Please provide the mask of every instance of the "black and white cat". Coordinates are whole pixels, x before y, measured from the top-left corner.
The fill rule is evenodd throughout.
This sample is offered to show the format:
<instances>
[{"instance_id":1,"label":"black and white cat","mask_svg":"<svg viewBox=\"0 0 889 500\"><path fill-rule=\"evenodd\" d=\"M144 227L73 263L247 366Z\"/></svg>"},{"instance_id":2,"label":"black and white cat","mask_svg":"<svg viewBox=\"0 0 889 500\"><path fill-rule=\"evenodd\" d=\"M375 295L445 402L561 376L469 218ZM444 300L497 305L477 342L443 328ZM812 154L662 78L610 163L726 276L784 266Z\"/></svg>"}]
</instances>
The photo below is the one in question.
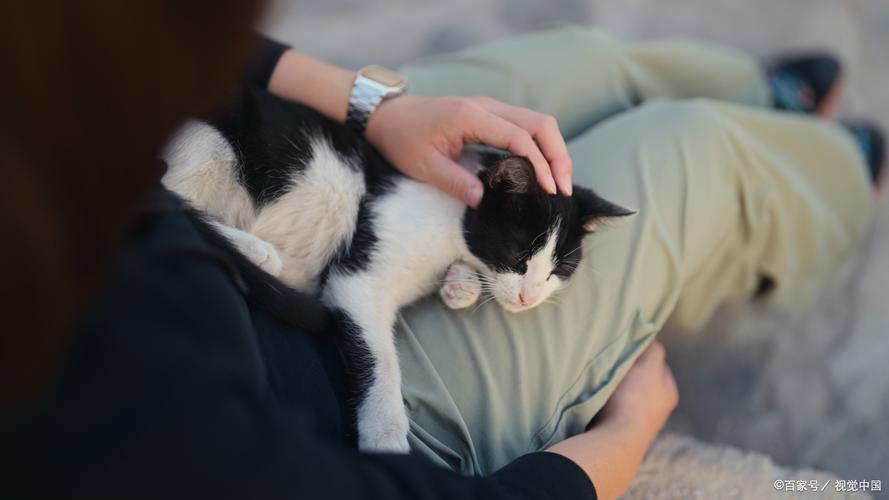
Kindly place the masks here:
<instances>
[{"instance_id":1,"label":"black and white cat","mask_svg":"<svg viewBox=\"0 0 889 500\"><path fill-rule=\"evenodd\" d=\"M408 420L400 391L401 377L392 330L398 309L439 288L441 299L451 308L465 308L476 302L483 290L489 292L507 311L520 312L542 303L568 280L581 262L581 239L604 219L634 213L575 185L573 197L546 194L537 184L533 168L525 158L480 151L464 157L486 185L479 209L469 208L435 188L400 175L363 141L344 127L310 109L279 99L261 90L245 89L241 97L216 120L188 123L169 144L166 155L169 169L162 182L208 216L217 230L254 263L288 285L316 295L345 320L343 324L354 352L364 352L364 385L357 402L359 445L362 450L408 452Z\"/></svg>"}]
</instances>

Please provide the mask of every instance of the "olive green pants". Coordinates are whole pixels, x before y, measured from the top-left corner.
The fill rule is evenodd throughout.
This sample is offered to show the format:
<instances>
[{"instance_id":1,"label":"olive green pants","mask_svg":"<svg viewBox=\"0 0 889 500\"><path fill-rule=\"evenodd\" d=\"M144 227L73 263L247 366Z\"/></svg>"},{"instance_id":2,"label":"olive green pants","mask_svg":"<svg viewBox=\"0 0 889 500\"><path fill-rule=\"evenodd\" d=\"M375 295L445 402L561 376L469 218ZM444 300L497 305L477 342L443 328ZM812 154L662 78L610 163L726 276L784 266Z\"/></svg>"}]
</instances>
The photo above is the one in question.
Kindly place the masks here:
<instances>
[{"instance_id":1,"label":"olive green pants","mask_svg":"<svg viewBox=\"0 0 889 500\"><path fill-rule=\"evenodd\" d=\"M448 310L433 296L405 310L399 319L397 341L404 376L403 391L411 418L411 445L414 452L466 474L487 474L524 453L535 451L581 431L606 401L635 358L669 318L686 328L699 327L725 300L750 297L762 276L775 282L767 300L784 307L804 303L857 248L870 225L872 198L863 160L851 137L839 127L808 117L769 111L769 92L758 64L747 56L686 41L625 45L596 30L573 28L521 37L419 62L404 69L414 93L430 95L485 95L556 116L569 145L576 184L592 187L604 197L639 211L638 215L585 238L583 263L566 289L556 294L554 302L520 314L507 313L493 302L458 312Z\"/></svg>"}]
</instances>

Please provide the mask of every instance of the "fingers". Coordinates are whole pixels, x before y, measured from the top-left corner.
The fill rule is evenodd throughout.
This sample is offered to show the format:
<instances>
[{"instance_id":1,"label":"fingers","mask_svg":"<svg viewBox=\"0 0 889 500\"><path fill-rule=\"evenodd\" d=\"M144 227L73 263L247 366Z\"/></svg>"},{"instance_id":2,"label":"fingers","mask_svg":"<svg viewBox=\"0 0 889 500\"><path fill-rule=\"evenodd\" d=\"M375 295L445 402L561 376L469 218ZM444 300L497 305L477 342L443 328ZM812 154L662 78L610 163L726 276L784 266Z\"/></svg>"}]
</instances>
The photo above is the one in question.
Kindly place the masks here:
<instances>
[{"instance_id":1,"label":"fingers","mask_svg":"<svg viewBox=\"0 0 889 500\"><path fill-rule=\"evenodd\" d=\"M662 343L654 339L637 360L638 363L649 363L653 362L662 363L665 359L666 354L665 349Z\"/></svg>"},{"instance_id":2,"label":"fingers","mask_svg":"<svg viewBox=\"0 0 889 500\"><path fill-rule=\"evenodd\" d=\"M463 142L471 142L482 143L512 152L517 155L526 156L534 167L538 182L549 194L556 194L557 190L549 165L534 139L528 131L512 122L499 116L494 113L468 101L463 101L460 108L456 114L456 118L459 122L459 126L463 131Z\"/></svg>"},{"instance_id":3,"label":"fingers","mask_svg":"<svg viewBox=\"0 0 889 500\"><path fill-rule=\"evenodd\" d=\"M573 164L567 150L567 146L559 128L557 121L554 117L523 108L509 105L487 97L476 97L475 101L480 106L516 125L528 132L549 164L547 170L541 179L541 171L537 170L538 180L542 186L549 171L560 191L569 196L572 194L572 177Z\"/></svg>"},{"instance_id":4,"label":"fingers","mask_svg":"<svg viewBox=\"0 0 889 500\"><path fill-rule=\"evenodd\" d=\"M673 373L666 360L666 352L665 348L661 342L655 340L650 344L636 362L651 363L655 366L660 365L660 379L667 392L674 395L671 406L674 406L678 400L678 387Z\"/></svg>"},{"instance_id":5,"label":"fingers","mask_svg":"<svg viewBox=\"0 0 889 500\"><path fill-rule=\"evenodd\" d=\"M667 387L673 389L678 393L677 383L676 382L675 377L670 366L664 362L663 369L662 379Z\"/></svg>"},{"instance_id":6,"label":"fingers","mask_svg":"<svg viewBox=\"0 0 889 500\"><path fill-rule=\"evenodd\" d=\"M479 178L443 154L437 154L431 157L429 168L425 170L429 178L423 180L437 187L452 196L461 200L472 208L476 208L481 200L483 192L483 187Z\"/></svg>"}]
</instances>

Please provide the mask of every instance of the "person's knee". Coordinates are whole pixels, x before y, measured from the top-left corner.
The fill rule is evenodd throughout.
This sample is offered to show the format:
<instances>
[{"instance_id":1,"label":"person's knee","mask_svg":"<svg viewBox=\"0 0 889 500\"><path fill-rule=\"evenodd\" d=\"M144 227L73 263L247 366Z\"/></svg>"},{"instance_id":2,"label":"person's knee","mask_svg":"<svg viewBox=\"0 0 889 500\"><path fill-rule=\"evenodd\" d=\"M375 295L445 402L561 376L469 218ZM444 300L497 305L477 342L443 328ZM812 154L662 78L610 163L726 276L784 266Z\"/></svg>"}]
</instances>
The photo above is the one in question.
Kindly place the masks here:
<instances>
[{"instance_id":1,"label":"person's knee","mask_svg":"<svg viewBox=\"0 0 889 500\"><path fill-rule=\"evenodd\" d=\"M719 103L708 99L693 99L677 101L665 100L650 101L636 109L625 125L630 128L639 140L639 144L657 148L667 143L675 145L677 142L690 146L713 144L716 138L723 133L729 121Z\"/></svg>"},{"instance_id":2,"label":"person's knee","mask_svg":"<svg viewBox=\"0 0 889 500\"><path fill-rule=\"evenodd\" d=\"M679 137L685 139L706 138L711 137L726 125L726 118L718 102L707 99L694 99L692 100L663 100L653 101L642 106L640 113L646 116L639 117L639 121L659 124L666 133L673 137Z\"/></svg>"},{"instance_id":3,"label":"person's knee","mask_svg":"<svg viewBox=\"0 0 889 500\"><path fill-rule=\"evenodd\" d=\"M677 176L677 172L688 172L691 165L695 174L706 172L707 176L728 174L730 164L721 161L724 148L731 143L723 139L732 132L726 129L731 126L730 118L715 102L704 100L659 100L648 102L632 110L618 115L591 130L589 135L580 137L570 145L570 152L575 159L575 173L579 184L598 185L604 182L616 182L619 177L626 190L633 190L631 184L643 178L658 176L660 182L683 189L678 183L684 182L685 174ZM622 167L599 172L596 165L620 165ZM585 163L584 158L595 159Z\"/></svg>"},{"instance_id":4,"label":"person's knee","mask_svg":"<svg viewBox=\"0 0 889 500\"><path fill-rule=\"evenodd\" d=\"M567 38L573 43L588 47L599 47L603 46L612 47L616 46L618 42L616 38L608 32L599 28L577 25L570 25L555 29L553 32L558 33Z\"/></svg>"}]
</instances>

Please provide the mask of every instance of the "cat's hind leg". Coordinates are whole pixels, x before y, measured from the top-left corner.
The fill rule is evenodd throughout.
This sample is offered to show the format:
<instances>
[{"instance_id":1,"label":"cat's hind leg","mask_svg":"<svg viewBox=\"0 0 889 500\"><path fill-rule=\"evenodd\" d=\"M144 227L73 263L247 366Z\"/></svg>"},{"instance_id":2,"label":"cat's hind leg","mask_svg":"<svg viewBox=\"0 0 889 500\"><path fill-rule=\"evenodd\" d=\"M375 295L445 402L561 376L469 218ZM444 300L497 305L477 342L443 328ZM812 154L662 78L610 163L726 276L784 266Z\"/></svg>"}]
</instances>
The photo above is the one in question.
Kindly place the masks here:
<instances>
[{"instance_id":1,"label":"cat's hind leg","mask_svg":"<svg viewBox=\"0 0 889 500\"><path fill-rule=\"evenodd\" d=\"M401 391L401 374L394 339L394 325L397 308L380 298L382 284L365 273L349 276L333 274L324 290L324 302L332 309L342 313L341 323L342 333L345 342L344 353L351 372L352 383L357 405L357 425L360 450L370 452L408 453L410 449L407 438L409 427L409 422Z\"/></svg>"},{"instance_id":2,"label":"cat's hind leg","mask_svg":"<svg viewBox=\"0 0 889 500\"><path fill-rule=\"evenodd\" d=\"M270 243L253 234L212 220L210 223L218 233L227 239L241 253L249 260L269 274L276 277L281 275L283 268L282 261L276 248Z\"/></svg>"},{"instance_id":3,"label":"cat's hind leg","mask_svg":"<svg viewBox=\"0 0 889 500\"><path fill-rule=\"evenodd\" d=\"M482 284L478 274L475 270L465 263L461 261L457 261L452 263L446 272L444 278L443 283L439 291L439 295L443 302L451 309L462 309L468 307L477 302L482 290Z\"/></svg>"}]
</instances>

